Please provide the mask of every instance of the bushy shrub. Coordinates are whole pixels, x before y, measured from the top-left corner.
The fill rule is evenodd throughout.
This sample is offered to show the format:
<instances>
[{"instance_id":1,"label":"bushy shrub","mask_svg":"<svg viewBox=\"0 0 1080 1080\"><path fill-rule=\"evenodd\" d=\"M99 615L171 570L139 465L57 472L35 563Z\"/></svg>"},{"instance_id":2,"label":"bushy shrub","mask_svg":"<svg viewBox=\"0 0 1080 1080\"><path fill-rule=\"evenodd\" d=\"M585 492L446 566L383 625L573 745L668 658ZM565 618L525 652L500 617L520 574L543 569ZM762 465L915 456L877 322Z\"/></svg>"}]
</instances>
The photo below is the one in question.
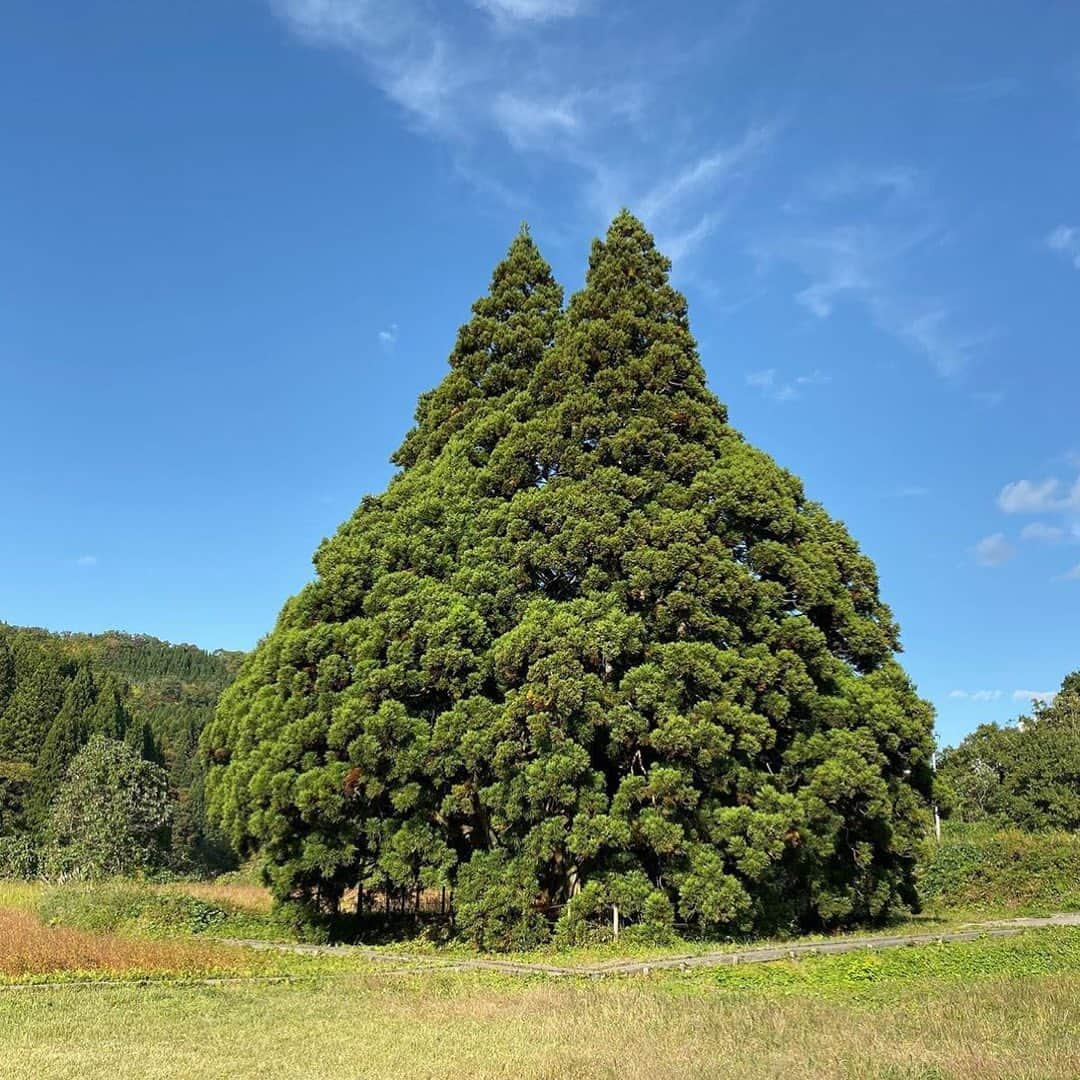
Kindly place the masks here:
<instances>
[{"instance_id":1,"label":"bushy shrub","mask_svg":"<svg viewBox=\"0 0 1080 1080\"><path fill-rule=\"evenodd\" d=\"M167 847L167 827L171 815L167 774L160 766L148 761L122 742L95 735L74 758L51 812L46 843L46 870L51 877L94 879L126 874L144 869L161 860Z\"/></svg>"},{"instance_id":2,"label":"bushy shrub","mask_svg":"<svg viewBox=\"0 0 1080 1080\"><path fill-rule=\"evenodd\" d=\"M31 837L24 835L0 837L0 878L29 880L37 876L40 868L40 859L38 850Z\"/></svg>"},{"instance_id":3,"label":"bushy shrub","mask_svg":"<svg viewBox=\"0 0 1080 1080\"><path fill-rule=\"evenodd\" d=\"M561 946L572 946L610 941L614 934L613 908L618 907L622 940L638 944L668 944L676 938L673 928L675 913L671 900L663 890L655 888L643 872L636 870L590 882L565 905L555 928L555 942Z\"/></svg>"}]
</instances>

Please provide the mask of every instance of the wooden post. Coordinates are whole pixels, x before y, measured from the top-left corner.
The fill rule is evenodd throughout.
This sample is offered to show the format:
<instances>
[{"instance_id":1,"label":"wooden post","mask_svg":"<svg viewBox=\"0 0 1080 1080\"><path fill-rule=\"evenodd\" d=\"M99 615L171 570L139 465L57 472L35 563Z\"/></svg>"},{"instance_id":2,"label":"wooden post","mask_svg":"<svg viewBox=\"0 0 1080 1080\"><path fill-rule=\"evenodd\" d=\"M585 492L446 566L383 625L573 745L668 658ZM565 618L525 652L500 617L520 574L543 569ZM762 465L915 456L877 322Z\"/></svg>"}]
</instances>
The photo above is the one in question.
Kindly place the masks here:
<instances>
[{"instance_id":1,"label":"wooden post","mask_svg":"<svg viewBox=\"0 0 1080 1080\"><path fill-rule=\"evenodd\" d=\"M619 909L617 905L613 905L613 919L612 917L613 934L614 938L618 939L620 931Z\"/></svg>"}]
</instances>

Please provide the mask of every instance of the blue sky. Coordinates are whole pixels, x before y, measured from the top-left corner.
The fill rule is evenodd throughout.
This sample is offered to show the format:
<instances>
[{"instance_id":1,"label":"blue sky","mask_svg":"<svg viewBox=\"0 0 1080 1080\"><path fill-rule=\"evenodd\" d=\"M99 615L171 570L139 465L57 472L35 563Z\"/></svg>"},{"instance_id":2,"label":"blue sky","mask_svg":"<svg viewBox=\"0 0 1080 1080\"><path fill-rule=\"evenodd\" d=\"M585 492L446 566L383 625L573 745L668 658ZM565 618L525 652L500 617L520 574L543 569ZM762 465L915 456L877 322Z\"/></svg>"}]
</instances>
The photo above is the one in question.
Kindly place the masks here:
<instances>
[{"instance_id":1,"label":"blue sky","mask_svg":"<svg viewBox=\"0 0 1080 1080\"><path fill-rule=\"evenodd\" d=\"M1068 3L614 3L603 0L95 0L7 0L0 35L0 431L0 619L77 630L121 628L214 647L251 647L310 574L310 554L367 492L382 489L418 393L441 379L455 332L523 218L569 291L581 285L589 241L623 203L643 217L674 262L711 384L745 434L798 474L874 558L903 629L907 667L939 711L939 733L951 742L981 721L1009 719L1080 664L1080 437L1075 426L1080 385L1080 8Z\"/></svg>"}]
</instances>

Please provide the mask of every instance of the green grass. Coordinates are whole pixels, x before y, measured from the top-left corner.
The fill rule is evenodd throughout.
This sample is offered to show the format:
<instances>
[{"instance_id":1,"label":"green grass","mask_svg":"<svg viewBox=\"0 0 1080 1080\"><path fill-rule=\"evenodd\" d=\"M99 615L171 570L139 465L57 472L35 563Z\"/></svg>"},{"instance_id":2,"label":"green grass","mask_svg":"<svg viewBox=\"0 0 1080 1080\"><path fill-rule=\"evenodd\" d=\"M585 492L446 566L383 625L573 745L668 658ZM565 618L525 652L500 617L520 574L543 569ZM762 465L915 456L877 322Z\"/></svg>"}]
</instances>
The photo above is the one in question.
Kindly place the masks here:
<instances>
[{"instance_id":1,"label":"green grass","mask_svg":"<svg viewBox=\"0 0 1080 1080\"><path fill-rule=\"evenodd\" d=\"M192 895L176 887L165 888L136 882L118 881L92 885L70 885L47 887L39 890L33 907L45 924L83 930L166 938L188 935L270 940L287 940L294 936L289 927L273 914L254 911L225 901Z\"/></svg>"},{"instance_id":2,"label":"green grass","mask_svg":"<svg viewBox=\"0 0 1080 1080\"><path fill-rule=\"evenodd\" d=\"M0 1073L8 1080L72 1077L88 1080L147 1077L201 1080L260 1078L473 1077L571 1078L580 1077L782 1077L993 1080L997 1078L1074 1078L1080 1074L1080 1036L1076 1012L1080 975L1073 973L988 977L971 983L912 983L890 997L770 995L724 991L702 977L590 981L512 980L470 975L356 976L290 986L258 984L207 987L129 986L0 992Z\"/></svg>"},{"instance_id":3,"label":"green grass","mask_svg":"<svg viewBox=\"0 0 1080 1080\"><path fill-rule=\"evenodd\" d=\"M212 954L208 974L241 982L200 983L198 967L143 971L71 969L40 976L49 986L0 985L0 1076L3 1080L151 1078L317 1080L322 1077L628 1077L783 1077L993 1080L1008 1077L1055 1080L1080 1076L1080 930L1033 930L1013 938L804 958L794 961L600 979L523 977L374 964L357 956L317 956L232 949L215 941L214 933L260 915L257 904L231 905L200 886L202 897L183 893L185 887L126 884L94 887L0 886L0 907L16 908L24 921L36 909L79 925L55 934L89 934L114 943L121 960L126 948L185 941ZM608 958L615 950L609 946L560 954L557 960ZM455 951L431 948L432 958L451 958Z\"/></svg>"},{"instance_id":4,"label":"green grass","mask_svg":"<svg viewBox=\"0 0 1080 1080\"><path fill-rule=\"evenodd\" d=\"M1071 927L1028 932L1013 938L985 938L967 942L935 944L884 950L865 950L837 955L811 956L792 961L725 967L710 973L718 988L725 993L758 995L772 998L799 995L820 998L894 998L916 984L926 991L957 983L971 984L980 979L1023 979L1064 973L1080 977L1080 932Z\"/></svg>"}]
</instances>

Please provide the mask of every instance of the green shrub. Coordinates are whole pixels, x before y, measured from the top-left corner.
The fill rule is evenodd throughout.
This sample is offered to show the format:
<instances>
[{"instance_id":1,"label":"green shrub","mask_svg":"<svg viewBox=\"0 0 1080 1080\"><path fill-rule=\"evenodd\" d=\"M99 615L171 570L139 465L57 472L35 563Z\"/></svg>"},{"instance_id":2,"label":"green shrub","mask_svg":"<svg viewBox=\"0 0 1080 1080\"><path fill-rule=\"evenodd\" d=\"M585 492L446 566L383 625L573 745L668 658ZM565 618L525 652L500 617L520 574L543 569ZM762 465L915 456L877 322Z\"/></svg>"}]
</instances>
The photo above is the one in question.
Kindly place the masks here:
<instances>
[{"instance_id":1,"label":"green shrub","mask_svg":"<svg viewBox=\"0 0 1080 1080\"><path fill-rule=\"evenodd\" d=\"M921 873L920 894L928 906L979 909L1052 910L1080 910L1080 834L1061 832L1028 833L1016 830L991 833L978 829L967 829L931 849Z\"/></svg>"},{"instance_id":2,"label":"green shrub","mask_svg":"<svg viewBox=\"0 0 1080 1080\"><path fill-rule=\"evenodd\" d=\"M566 903L555 926L554 942L561 947L571 947L611 940L610 909L607 890L600 881L591 881Z\"/></svg>"},{"instance_id":3,"label":"green shrub","mask_svg":"<svg viewBox=\"0 0 1080 1080\"><path fill-rule=\"evenodd\" d=\"M171 812L166 770L146 760L124 743L95 734L75 757L52 808L47 830L46 861L49 875L58 878L100 879L148 868L163 858Z\"/></svg>"},{"instance_id":4,"label":"green shrub","mask_svg":"<svg viewBox=\"0 0 1080 1080\"><path fill-rule=\"evenodd\" d=\"M29 880L37 876L40 868L40 859L38 850L32 839L27 835L0 836L0 879L14 879Z\"/></svg>"},{"instance_id":5,"label":"green shrub","mask_svg":"<svg viewBox=\"0 0 1080 1080\"><path fill-rule=\"evenodd\" d=\"M608 942L613 938L613 905L618 907L622 929L620 940L637 945L667 945L678 939L673 928L675 913L671 900L664 891L653 886L645 874L638 870L610 875L603 879L589 883L565 905L555 928L555 943L561 947L570 947Z\"/></svg>"}]
</instances>

